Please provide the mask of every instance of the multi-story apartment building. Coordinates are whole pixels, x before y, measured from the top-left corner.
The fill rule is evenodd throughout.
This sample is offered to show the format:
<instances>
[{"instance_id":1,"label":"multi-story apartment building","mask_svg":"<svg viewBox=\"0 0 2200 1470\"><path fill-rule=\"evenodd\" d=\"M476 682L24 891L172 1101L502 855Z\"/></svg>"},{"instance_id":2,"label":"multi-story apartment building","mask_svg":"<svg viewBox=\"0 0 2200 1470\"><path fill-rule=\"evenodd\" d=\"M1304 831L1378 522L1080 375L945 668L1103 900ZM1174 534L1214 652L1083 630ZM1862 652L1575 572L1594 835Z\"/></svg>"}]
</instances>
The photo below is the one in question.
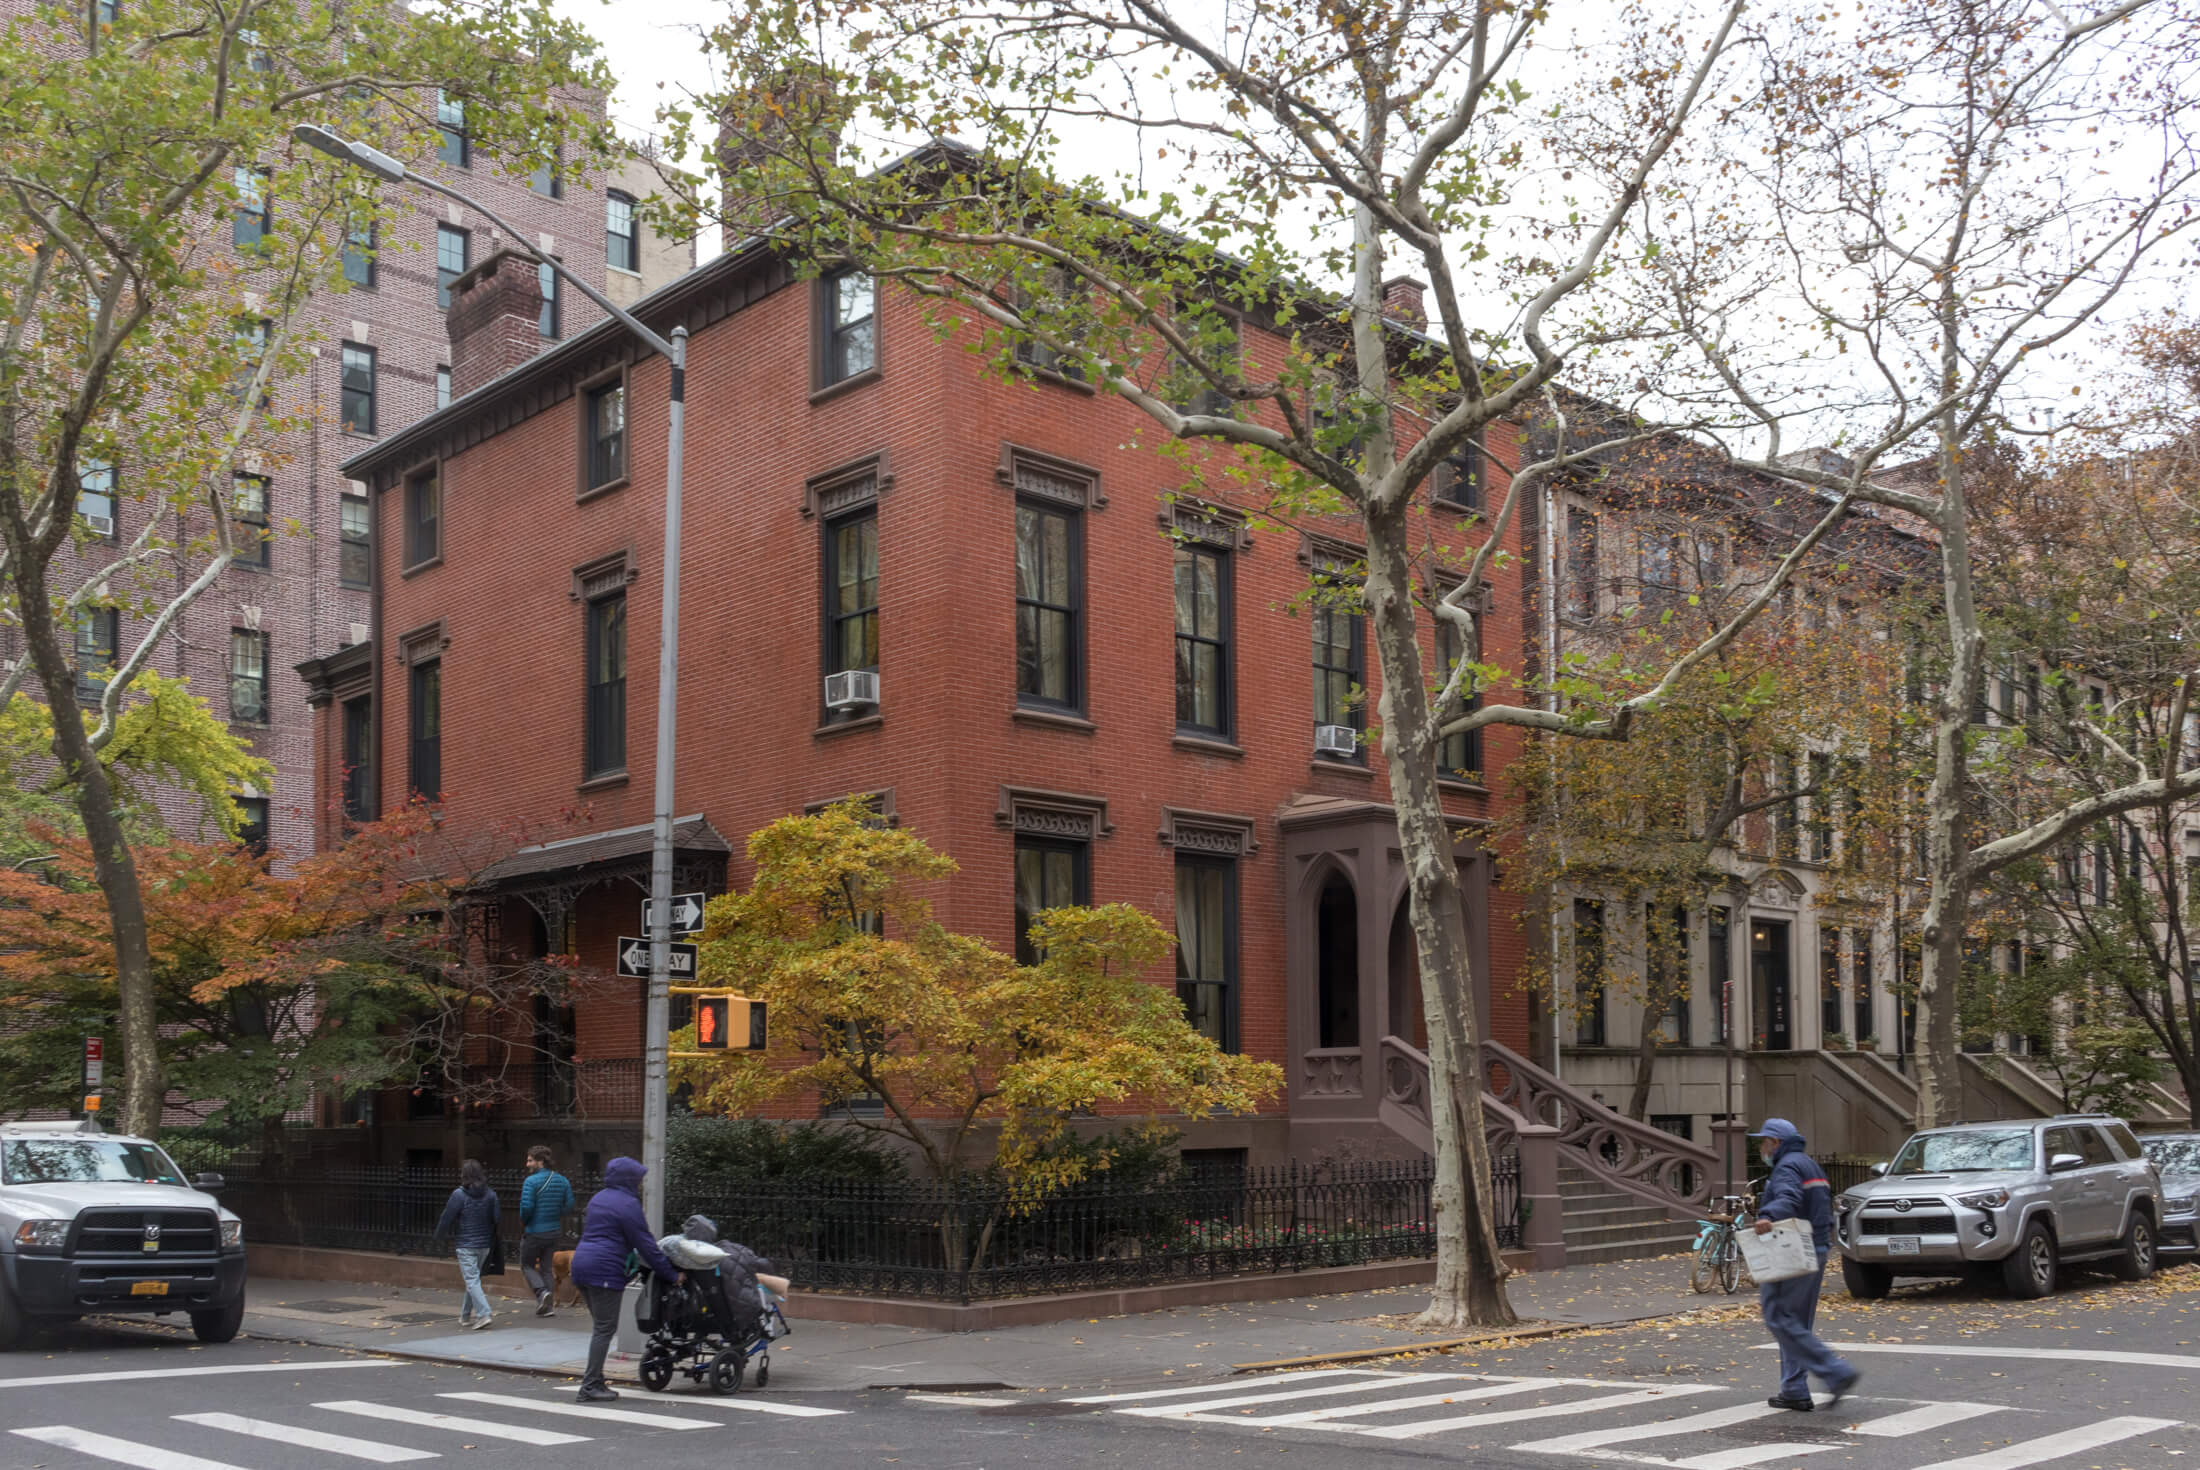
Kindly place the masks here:
<instances>
[{"instance_id":1,"label":"multi-story apartment building","mask_svg":"<svg viewBox=\"0 0 2200 1470\"><path fill-rule=\"evenodd\" d=\"M655 329L690 328L676 857L685 886L742 882L745 837L773 819L858 793L953 857L961 871L937 896L942 921L1012 949L1031 910L1068 901L1128 901L1203 942L1181 946L1174 980L1192 1018L1222 1044L1284 1065L1288 1092L1256 1120L1189 1120L1186 1144L1260 1159L1406 1148L1380 1125L1383 1038L1417 1036L1418 1003L1384 763L1354 690L1376 683L1361 613L1305 600L1313 575L1353 576L1351 525L1254 530L1243 506L1185 496L1182 468L1138 438L1136 410L1038 362L1004 380L959 340L939 341L914 298L852 275L806 282L765 248L724 255L639 304ZM323 789L362 816L422 793L441 797L446 834L554 827L567 835L508 854L481 877L510 947L565 950L609 973L620 936L636 934L649 849L667 380L665 366L611 325L577 334L345 463L370 496L376 612L368 640L303 669L321 717ZM494 1111L534 1132L636 1118L642 987L628 980L548 1017L560 1078ZM1458 749L1445 793L1468 889L1480 1001L1494 1036L1525 1047L1531 1027L1513 975L1520 933L1480 840L1511 735ZM470 286L453 331L508 330L532 311L532 272L505 261ZM1516 452L1508 431L1440 485L1424 513L1439 522L1466 515ZM1494 572L1492 640L1520 644L1518 558ZM1282 356L1275 329L1248 319L1241 340L1254 363ZM392 1095L381 1111L385 1156L402 1147L404 1102Z\"/></svg>"}]
</instances>

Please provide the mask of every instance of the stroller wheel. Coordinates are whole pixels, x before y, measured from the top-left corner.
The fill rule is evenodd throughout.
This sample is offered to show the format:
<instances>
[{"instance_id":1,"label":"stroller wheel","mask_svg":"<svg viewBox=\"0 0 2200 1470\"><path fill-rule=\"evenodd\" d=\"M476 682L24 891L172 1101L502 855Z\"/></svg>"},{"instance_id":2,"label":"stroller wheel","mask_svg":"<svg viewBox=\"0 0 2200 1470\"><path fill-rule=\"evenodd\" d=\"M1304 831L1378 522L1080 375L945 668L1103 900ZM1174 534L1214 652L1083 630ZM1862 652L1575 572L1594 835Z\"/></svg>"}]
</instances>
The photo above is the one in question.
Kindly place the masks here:
<instances>
[{"instance_id":1,"label":"stroller wheel","mask_svg":"<svg viewBox=\"0 0 2200 1470\"><path fill-rule=\"evenodd\" d=\"M711 1361L708 1374L709 1387L715 1393L728 1396L738 1391L741 1385L745 1367L745 1360L739 1352L730 1350L721 1353Z\"/></svg>"},{"instance_id":2,"label":"stroller wheel","mask_svg":"<svg viewBox=\"0 0 2200 1470\"><path fill-rule=\"evenodd\" d=\"M671 1354L662 1348L652 1347L642 1358L638 1367L638 1375L643 1386L651 1392L662 1392L670 1383L674 1369L674 1362Z\"/></svg>"},{"instance_id":3,"label":"stroller wheel","mask_svg":"<svg viewBox=\"0 0 2200 1470\"><path fill-rule=\"evenodd\" d=\"M770 1366L768 1356L759 1358L755 1372L755 1384L759 1389L767 1386L770 1373Z\"/></svg>"}]
</instances>

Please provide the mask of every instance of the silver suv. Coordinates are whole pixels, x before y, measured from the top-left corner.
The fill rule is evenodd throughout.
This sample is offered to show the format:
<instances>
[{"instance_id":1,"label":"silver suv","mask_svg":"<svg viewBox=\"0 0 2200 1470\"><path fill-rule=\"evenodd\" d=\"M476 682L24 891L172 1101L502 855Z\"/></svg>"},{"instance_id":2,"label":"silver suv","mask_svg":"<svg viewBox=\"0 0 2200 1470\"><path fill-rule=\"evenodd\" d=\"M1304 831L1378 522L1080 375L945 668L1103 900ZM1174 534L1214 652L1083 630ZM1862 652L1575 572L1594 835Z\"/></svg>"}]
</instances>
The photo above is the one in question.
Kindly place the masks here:
<instances>
[{"instance_id":1,"label":"silver suv","mask_svg":"<svg viewBox=\"0 0 2200 1470\"><path fill-rule=\"evenodd\" d=\"M1835 1226L1847 1289L1855 1298L1882 1299L1898 1276L1952 1276L1996 1266L2011 1295L2035 1299L2053 1292L2060 1263L2105 1261L2121 1280L2144 1280L2155 1270L2160 1214L2157 1174L2122 1121L2103 1115L2064 1115L2049 1119L1955 1126L1916 1133L1874 1180L1845 1191L1835 1202Z\"/></svg>"},{"instance_id":2,"label":"silver suv","mask_svg":"<svg viewBox=\"0 0 2200 1470\"><path fill-rule=\"evenodd\" d=\"M217 1343L232 1340L243 1322L246 1264L241 1222L206 1191L222 1187L220 1176L204 1175L189 1183L169 1156L151 1140L103 1133L87 1123L0 1123L0 1352L15 1347L39 1324L113 1312L187 1313L198 1340Z\"/></svg>"}]
</instances>

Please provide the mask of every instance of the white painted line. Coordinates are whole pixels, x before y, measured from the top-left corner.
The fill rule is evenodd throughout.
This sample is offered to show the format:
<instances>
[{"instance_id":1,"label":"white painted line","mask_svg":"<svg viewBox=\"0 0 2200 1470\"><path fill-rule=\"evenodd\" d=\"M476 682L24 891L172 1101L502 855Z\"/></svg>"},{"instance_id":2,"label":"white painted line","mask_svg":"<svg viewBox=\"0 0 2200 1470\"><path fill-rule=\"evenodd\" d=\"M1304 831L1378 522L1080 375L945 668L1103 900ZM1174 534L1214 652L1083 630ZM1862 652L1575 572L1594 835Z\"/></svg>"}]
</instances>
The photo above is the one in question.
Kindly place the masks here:
<instances>
[{"instance_id":1,"label":"white painted line","mask_svg":"<svg viewBox=\"0 0 2200 1470\"><path fill-rule=\"evenodd\" d=\"M1692 1434L1703 1430L1718 1429L1774 1415L1792 1412L1760 1402L1733 1406L1672 1420L1587 1431L1546 1440L1515 1444L1512 1449L1535 1453L1574 1454L1630 1442ZM1608 1399L1568 1407L1582 1409L1619 1405L1620 1399ZM1707 1385L1694 1389L1699 1392L1711 1391Z\"/></svg>"},{"instance_id":2,"label":"white painted line","mask_svg":"<svg viewBox=\"0 0 2200 1470\"><path fill-rule=\"evenodd\" d=\"M1061 1401L1073 1404L1101 1404L1177 1397L1216 1392L1218 1385L1212 1383L1205 1384L1073 1398ZM1339 1377L1370 1378L1388 1378L1391 1374L1382 1370L1362 1370L1330 1369L1281 1374L1249 1381L1264 1384L1300 1382Z\"/></svg>"},{"instance_id":3,"label":"white painted line","mask_svg":"<svg viewBox=\"0 0 2200 1470\"><path fill-rule=\"evenodd\" d=\"M845 1415L849 1410L818 1407L760 1399L748 1394L713 1399L708 1406L713 1410L730 1409L757 1412L792 1417L827 1417Z\"/></svg>"},{"instance_id":4,"label":"white painted line","mask_svg":"<svg viewBox=\"0 0 2200 1470\"><path fill-rule=\"evenodd\" d=\"M1709 1385L1666 1386L1597 1398L1487 1413L1448 1417L1399 1425L1373 1426L1335 1426L1377 1438L1400 1439L1413 1438L1455 1429L1583 1414L1713 1391ZM1515 1448L1538 1448L1533 1445Z\"/></svg>"},{"instance_id":5,"label":"white painted line","mask_svg":"<svg viewBox=\"0 0 2200 1470\"><path fill-rule=\"evenodd\" d=\"M2050 1361L2077 1364L2119 1364L2200 1370L2200 1356L2085 1349L2055 1349L1960 1345L1904 1344L1875 1342L1844 1342L1827 1344L1834 1352L1842 1354L1869 1353ZM1756 1350L1777 1351L1777 1344L1758 1344Z\"/></svg>"},{"instance_id":6,"label":"white painted line","mask_svg":"<svg viewBox=\"0 0 2200 1470\"><path fill-rule=\"evenodd\" d=\"M133 1380L257 1373L284 1373L336 1369L396 1367L395 1359L356 1359L221 1366L200 1366L134 1370L122 1370L0 1379L0 1389L54 1387Z\"/></svg>"},{"instance_id":7,"label":"white painted line","mask_svg":"<svg viewBox=\"0 0 2200 1470\"><path fill-rule=\"evenodd\" d=\"M11 1430L16 1435L142 1470L240 1470L234 1465L63 1426L44 1426Z\"/></svg>"},{"instance_id":8,"label":"white painted line","mask_svg":"<svg viewBox=\"0 0 2200 1470\"><path fill-rule=\"evenodd\" d=\"M905 1401L967 1407L994 1407L1011 1406L1024 1402L1023 1400L947 1393L932 1393L913 1391L902 1395Z\"/></svg>"},{"instance_id":9,"label":"white painted line","mask_svg":"<svg viewBox=\"0 0 2200 1470\"><path fill-rule=\"evenodd\" d=\"M1937 1462L1922 1470L2011 1470L2094 1449L2140 1435L2179 1426L2179 1421L2138 1417L2116 1417L2076 1429L2019 1442L1971 1456Z\"/></svg>"},{"instance_id":10,"label":"white painted line","mask_svg":"<svg viewBox=\"0 0 2200 1470\"><path fill-rule=\"evenodd\" d=\"M1668 1462L1677 1470L1743 1470L1747 1467L1777 1460L1786 1460L1794 1457L1850 1447L1830 1444L1776 1442L1732 1449Z\"/></svg>"},{"instance_id":11,"label":"white painted line","mask_svg":"<svg viewBox=\"0 0 2200 1470\"><path fill-rule=\"evenodd\" d=\"M315 1408L460 1433L507 1440L540 1446L547 1446L586 1442L589 1437L524 1426L520 1426L355 1400L318 1402Z\"/></svg>"},{"instance_id":12,"label":"white painted line","mask_svg":"<svg viewBox=\"0 0 2200 1470\"><path fill-rule=\"evenodd\" d=\"M1959 1402L1930 1404L1848 1427L1845 1432L1862 1436L1895 1437L1924 1432L1998 1412L2016 1412L2004 1406Z\"/></svg>"},{"instance_id":13,"label":"white painted line","mask_svg":"<svg viewBox=\"0 0 2200 1470\"><path fill-rule=\"evenodd\" d=\"M1217 1422L1229 1422L1263 1426L1281 1426L1324 1423L1328 1421L1481 1400L1535 1391L1548 1386L1547 1382L1516 1380L1473 1388L1394 1399L1255 1417L1204 1415L1199 1417Z\"/></svg>"},{"instance_id":14,"label":"white painted line","mask_svg":"<svg viewBox=\"0 0 2200 1470\"><path fill-rule=\"evenodd\" d=\"M172 1415L177 1420L286 1444L352 1457L382 1464L392 1464L437 1458L436 1452L402 1447L221 1412Z\"/></svg>"},{"instance_id":15,"label":"white painted line","mask_svg":"<svg viewBox=\"0 0 2200 1470\"><path fill-rule=\"evenodd\" d=\"M609 1422L626 1423L677 1430L695 1430L724 1427L721 1421L705 1421L634 1409L605 1407L590 1404L485 1392L444 1392L437 1397L521 1409L529 1411Z\"/></svg>"},{"instance_id":16,"label":"white painted line","mask_svg":"<svg viewBox=\"0 0 2200 1470\"><path fill-rule=\"evenodd\" d=\"M1468 1375L1431 1373L1381 1374L1382 1382L1360 1380L1272 1392L1237 1394L1180 1404L1145 1405L1116 1409L1119 1414L1147 1417L1178 1417L1203 1412L1337 1394L1360 1393L1387 1387L1448 1380L1459 1381Z\"/></svg>"}]
</instances>

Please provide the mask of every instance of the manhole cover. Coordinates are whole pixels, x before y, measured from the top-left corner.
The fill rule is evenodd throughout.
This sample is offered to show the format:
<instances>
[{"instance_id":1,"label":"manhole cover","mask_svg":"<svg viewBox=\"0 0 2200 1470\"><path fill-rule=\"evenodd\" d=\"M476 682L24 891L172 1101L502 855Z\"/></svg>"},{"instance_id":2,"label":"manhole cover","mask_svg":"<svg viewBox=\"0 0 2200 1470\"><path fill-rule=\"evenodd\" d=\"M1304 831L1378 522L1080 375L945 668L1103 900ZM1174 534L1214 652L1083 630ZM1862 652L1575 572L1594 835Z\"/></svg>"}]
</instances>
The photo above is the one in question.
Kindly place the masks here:
<instances>
[{"instance_id":1,"label":"manhole cover","mask_svg":"<svg viewBox=\"0 0 2200 1470\"><path fill-rule=\"evenodd\" d=\"M381 1320L397 1324L416 1325L455 1321L453 1314L446 1312L414 1312L383 1316Z\"/></svg>"},{"instance_id":2,"label":"manhole cover","mask_svg":"<svg viewBox=\"0 0 2200 1470\"><path fill-rule=\"evenodd\" d=\"M287 1302L279 1304L288 1310L335 1315L368 1312L373 1310L372 1306L353 1302L331 1301Z\"/></svg>"}]
</instances>

